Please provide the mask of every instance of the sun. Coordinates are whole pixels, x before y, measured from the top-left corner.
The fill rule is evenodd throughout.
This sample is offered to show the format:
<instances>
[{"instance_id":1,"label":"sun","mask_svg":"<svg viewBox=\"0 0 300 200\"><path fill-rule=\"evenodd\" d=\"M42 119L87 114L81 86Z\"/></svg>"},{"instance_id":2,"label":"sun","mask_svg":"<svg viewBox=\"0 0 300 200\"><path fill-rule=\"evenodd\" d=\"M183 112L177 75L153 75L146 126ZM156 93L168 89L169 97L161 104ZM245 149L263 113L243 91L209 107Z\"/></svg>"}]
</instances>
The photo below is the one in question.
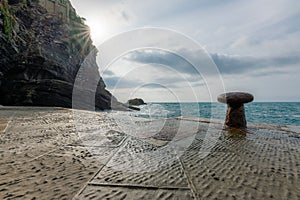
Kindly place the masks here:
<instances>
[{"instance_id":1,"label":"sun","mask_svg":"<svg viewBox=\"0 0 300 200\"><path fill-rule=\"evenodd\" d=\"M98 20L92 20L88 19L86 22L86 24L90 27L90 31L92 39L95 41L103 41L108 34L108 31L106 23L102 21Z\"/></svg>"}]
</instances>

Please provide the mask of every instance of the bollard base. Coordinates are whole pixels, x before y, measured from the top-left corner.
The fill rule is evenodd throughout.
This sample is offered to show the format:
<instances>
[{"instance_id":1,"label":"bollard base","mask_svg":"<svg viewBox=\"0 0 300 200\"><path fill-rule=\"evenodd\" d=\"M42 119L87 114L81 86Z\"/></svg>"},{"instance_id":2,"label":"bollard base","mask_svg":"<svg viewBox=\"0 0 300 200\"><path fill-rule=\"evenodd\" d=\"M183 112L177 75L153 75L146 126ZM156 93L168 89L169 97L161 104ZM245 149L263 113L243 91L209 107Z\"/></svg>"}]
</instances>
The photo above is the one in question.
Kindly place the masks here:
<instances>
[{"instance_id":1,"label":"bollard base","mask_svg":"<svg viewBox=\"0 0 300 200\"><path fill-rule=\"evenodd\" d=\"M242 128L246 128L247 125L246 120L244 109L244 107L243 105L236 107L238 106L234 106L228 105L226 115L225 125L231 127Z\"/></svg>"}]
</instances>

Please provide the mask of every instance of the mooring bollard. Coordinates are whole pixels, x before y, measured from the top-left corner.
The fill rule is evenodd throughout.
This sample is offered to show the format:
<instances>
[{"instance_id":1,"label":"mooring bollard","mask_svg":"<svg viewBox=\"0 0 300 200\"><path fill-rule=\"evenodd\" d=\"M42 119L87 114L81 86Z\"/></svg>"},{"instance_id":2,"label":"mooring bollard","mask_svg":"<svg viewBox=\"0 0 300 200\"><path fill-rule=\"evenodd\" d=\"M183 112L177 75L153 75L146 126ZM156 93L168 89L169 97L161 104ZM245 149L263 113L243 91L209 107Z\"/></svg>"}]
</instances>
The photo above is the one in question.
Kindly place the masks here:
<instances>
[{"instance_id":1,"label":"mooring bollard","mask_svg":"<svg viewBox=\"0 0 300 200\"><path fill-rule=\"evenodd\" d=\"M222 103L226 103L227 105L227 109L225 123L228 127L242 128L246 128L247 123L246 120L244 108L244 103L247 103L253 101L254 97L250 94L249 93L237 92L232 92L228 93L225 93L218 96L218 101Z\"/></svg>"}]
</instances>

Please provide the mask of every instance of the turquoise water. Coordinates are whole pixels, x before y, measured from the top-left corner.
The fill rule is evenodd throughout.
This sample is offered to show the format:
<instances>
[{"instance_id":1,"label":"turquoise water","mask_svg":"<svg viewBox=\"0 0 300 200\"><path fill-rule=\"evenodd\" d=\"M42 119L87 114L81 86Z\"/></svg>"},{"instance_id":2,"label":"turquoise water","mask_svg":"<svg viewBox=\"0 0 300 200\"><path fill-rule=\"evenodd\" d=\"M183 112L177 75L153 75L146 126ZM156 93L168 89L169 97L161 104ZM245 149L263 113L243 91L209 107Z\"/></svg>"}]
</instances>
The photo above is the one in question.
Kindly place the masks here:
<instances>
[{"instance_id":1,"label":"turquoise water","mask_svg":"<svg viewBox=\"0 0 300 200\"><path fill-rule=\"evenodd\" d=\"M212 118L219 119L224 119L226 112L226 105L219 103L204 103L149 103L146 105L140 106L141 111L136 111L132 113L133 115L146 118L163 118L183 116L190 117ZM254 102L252 103L245 104L246 116L248 122L274 124L300 126L300 102Z\"/></svg>"}]
</instances>

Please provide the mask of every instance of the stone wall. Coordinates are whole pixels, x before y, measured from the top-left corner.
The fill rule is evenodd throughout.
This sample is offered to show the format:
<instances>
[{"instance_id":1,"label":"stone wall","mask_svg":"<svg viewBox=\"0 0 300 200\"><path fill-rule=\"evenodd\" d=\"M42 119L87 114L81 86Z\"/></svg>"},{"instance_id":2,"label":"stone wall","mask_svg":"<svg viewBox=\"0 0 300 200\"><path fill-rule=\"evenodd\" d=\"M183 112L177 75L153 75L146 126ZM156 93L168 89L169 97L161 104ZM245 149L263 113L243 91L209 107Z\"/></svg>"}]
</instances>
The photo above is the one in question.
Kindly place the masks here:
<instances>
[{"instance_id":1,"label":"stone wall","mask_svg":"<svg viewBox=\"0 0 300 200\"><path fill-rule=\"evenodd\" d=\"M67 0L39 0L39 4L45 8L49 13L57 15L61 20L65 22L69 22L70 18L70 11L73 12L73 9L71 9L70 2Z\"/></svg>"}]
</instances>

